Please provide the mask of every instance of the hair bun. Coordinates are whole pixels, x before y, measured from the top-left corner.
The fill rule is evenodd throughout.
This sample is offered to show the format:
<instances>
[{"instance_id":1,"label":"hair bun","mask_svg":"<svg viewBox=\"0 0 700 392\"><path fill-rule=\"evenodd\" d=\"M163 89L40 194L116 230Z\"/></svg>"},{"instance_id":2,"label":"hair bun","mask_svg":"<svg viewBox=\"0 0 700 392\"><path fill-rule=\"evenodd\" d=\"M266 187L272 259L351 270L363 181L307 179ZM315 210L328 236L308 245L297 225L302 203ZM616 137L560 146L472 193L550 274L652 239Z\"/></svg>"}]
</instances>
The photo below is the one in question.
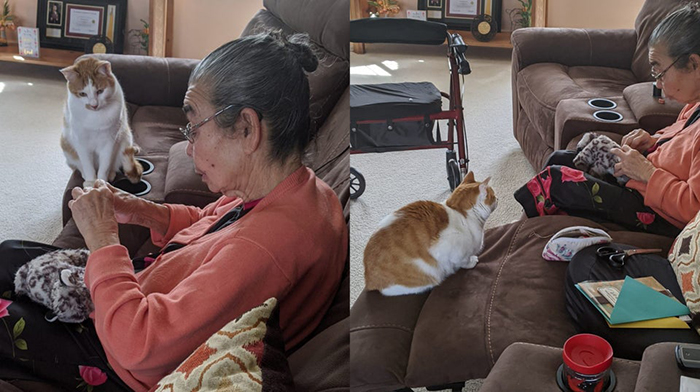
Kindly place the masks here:
<instances>
[{"instance_id":1,"label":"hair bun","mask_svg":"<svg viewBox=\"0 0 700 392\"><path fill-rule=\"evenodd\" d=\"M294 34L288 38L288 46L294 54L305 71L310 73L316 70L318 66L318 59L311 47L308 34Z\"/></svg>"}]
</instances>

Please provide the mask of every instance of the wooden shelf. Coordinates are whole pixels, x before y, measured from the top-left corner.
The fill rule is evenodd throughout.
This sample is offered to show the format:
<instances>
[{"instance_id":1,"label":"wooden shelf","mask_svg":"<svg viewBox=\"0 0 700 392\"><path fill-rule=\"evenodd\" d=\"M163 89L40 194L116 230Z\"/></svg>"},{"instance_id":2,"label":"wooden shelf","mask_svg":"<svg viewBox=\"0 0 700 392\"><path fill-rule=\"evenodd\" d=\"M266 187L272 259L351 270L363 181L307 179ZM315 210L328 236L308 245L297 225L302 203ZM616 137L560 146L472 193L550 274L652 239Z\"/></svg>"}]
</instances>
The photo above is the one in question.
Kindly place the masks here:
<instances>
[{"instance_id":1,"label":"wooden shelf","mask_svg":"<svg viewBox=\"0 0 700 392\"><path fill-rule=\"evenodd\" d=\"M482 42L475 39L471 32L467 30L449 30L450 34L455 33L459 33L467 45L475 47L488 47L497 48L512 49L511 38L511 32L503 32L497 33L495 37L490 41L486 42Z\"/></svg>"},{"instance_id":2,"label":"wooden shelf","mask_svg":"<svg viewBox=\"0 0 700 392\"><path fill-rule=\"evenodd\" d=\"M72 65L76 58L84 54L85 52L68 50L44 48L40 48L40 58L23 57L19 56L18 46L15 44L11 44L8 46L0 47L0 61L6 61L18 63L36 64L41 65L59 67L64 67Z\"/></svg>"}]
</instances>

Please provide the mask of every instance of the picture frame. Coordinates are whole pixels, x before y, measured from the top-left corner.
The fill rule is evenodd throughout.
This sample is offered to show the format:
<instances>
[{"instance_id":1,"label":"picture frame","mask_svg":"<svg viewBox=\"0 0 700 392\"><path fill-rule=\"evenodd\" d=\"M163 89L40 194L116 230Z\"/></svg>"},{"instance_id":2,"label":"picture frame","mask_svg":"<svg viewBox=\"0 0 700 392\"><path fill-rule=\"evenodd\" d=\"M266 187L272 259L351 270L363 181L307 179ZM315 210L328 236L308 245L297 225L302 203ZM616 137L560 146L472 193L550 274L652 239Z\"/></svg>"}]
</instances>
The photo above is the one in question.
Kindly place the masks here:
<instances>
[{"instance_id":1,"label":"picture frame","mask_svg":"<svg viewBox=\"0 0 700 392\"><path fill-rule=\"evenodd\" d=\"M481 15L481 0L439 0L442 7L435 7L433 2L431 7L430 0L418 0L418 10L427 10L427 20L446 23L449 29L460 30L470 30L472 23L477 16ZM495 21L498 26L497 32L501 32L502 0L486 0L485 3L486 14L491 16Z\"/></svg>"},{"instance_id":2,"label":"picture frame","mask_svg":"<svg viewBox=\"0 0 700 392\"><path fill-rule=\"evenodd\" d=\"M40 47L86 51L91 50L87 46L96 38L108 38L112 44L114 53L123 53L125 41L125 27L127 7L127 0L38 0L37 15L37 22L39 30Z\"/></svg>"},{"instance_id":3,"label":"picture frame","mask_svg":"<svg viewBox=\"0 0 700 392\"><path fill-rule=\"evenodd\" d=\"M442 9L443 7L443 0L427 0L427 8L434 9Z\"/></svg>"},{"instance_id":4,"label":"picture frame","mask_svg":"<svg viewBox=\"0 0 700 392\"><path fill-rule=\"evenodd\" d=\"M46 26L56 26L60 27L62 25L63 9L63 1L49 0L47 4L48 11L46 13Z\"/></svg>"}]
</instances>

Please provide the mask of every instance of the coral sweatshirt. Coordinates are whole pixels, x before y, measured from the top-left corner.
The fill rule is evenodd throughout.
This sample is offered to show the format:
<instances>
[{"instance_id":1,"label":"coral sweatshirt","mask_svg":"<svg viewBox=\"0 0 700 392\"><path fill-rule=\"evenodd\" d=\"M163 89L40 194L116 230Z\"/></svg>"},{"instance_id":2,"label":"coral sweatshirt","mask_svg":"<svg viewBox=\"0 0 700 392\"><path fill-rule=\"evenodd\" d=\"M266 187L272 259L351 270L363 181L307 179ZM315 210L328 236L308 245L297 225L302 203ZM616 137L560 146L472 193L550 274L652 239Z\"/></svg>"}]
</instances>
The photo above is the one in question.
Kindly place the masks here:
<instances>
[{"instance_id":1,"label":"coral sweatshirt","mask_svg":"<svg viewBox=\"0 0 700 392\"><path fill-rule=\"evenodd\" d=\"M216 232L203 236L210 226L242 201L237 198L223 197L202 209L181 205L167 205L170 211L170 222L166 235L151 232L153 244L162 246L170 242L188 244L183 248L161 255L145 271L135 274L126 248L120 245L106 246L92 253L87 263L85 280L97 309L91 316L110 363L118 375L135 391L146 391L175 368L200 345L230 321L273 296L279 300L281 327L287 348L295 346L314 330L329 307L338 288L348 251L348 232L340 204L334 192L309 169L302 167L287 178L238 221Z\"/></svg>"},{"instance_id":2,"label":"coral sweatshirt","mask_svg":"<svg viewBox=\"0 0 700 392\"><path fill-rule=\"evenodd\" d=\"M661 135L659 140L671 138L668 142L663 143L653 152L646 156L656 168L647 184L632 179L627 183L627 187L638 190L644 197L644 203L655 211L669 222L680 228L684 227L700 211L700 120L683 129L684 124L697 108L700 107L700 102L693 105L687 105L682 109L676 122L656 133L656 135Z\"/></svg>"}]
</instances>

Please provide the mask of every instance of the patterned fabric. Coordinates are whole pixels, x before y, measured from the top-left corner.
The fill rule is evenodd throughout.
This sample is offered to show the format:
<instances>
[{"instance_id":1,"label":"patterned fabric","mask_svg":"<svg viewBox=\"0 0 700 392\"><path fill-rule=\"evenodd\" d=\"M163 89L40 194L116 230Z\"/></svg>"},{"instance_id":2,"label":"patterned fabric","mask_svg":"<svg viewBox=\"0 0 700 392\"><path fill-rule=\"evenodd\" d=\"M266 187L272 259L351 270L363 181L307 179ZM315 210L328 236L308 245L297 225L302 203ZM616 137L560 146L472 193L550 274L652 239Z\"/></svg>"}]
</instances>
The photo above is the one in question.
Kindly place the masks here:
<instances>
[{"instance_id":1,"label":"patterned fabric","mask_svg":"<svg viewBox=\"0 0 700 392\"><path fill-rule=\"evenodd\" d=\"M522 205L527 216L531 217L549 215L569 215L582 217L598 222L610 222L619 224L632 231L643 231L672 237L678 234L680 230L657 214L654 210L644 205L644 198L639 192L592 176L567 166L553 165L547 167L514 193L514 197Z\"/></svg>"},{"instance_id":2,"label":"patterned fabric","mask_svg":"<svg viewBox=\"0 0 700 392\"><path fill-rule=\"evenodd\" d=\"M252 309L227 325L211 337L192 354L172 373L162 379L156 387L154 391L231 391L235 390L248 391L294 391L293 382L284 351L284 344L279 326L279 309L276 298L270 298L261 305Z\"/></svg>"},{"instance_id":3,"label":"patterned fabric","mask_svg":"<svg viewBox=\"0 0 700 392\"><path fill-rule=\"evenodd\" d=\"M700 212L695 217L682 231L676 239L667 257L673 268L687 304L692 313L700 313L700 260L698 252L700 245Z\"/></svg>"}]
</instances>

